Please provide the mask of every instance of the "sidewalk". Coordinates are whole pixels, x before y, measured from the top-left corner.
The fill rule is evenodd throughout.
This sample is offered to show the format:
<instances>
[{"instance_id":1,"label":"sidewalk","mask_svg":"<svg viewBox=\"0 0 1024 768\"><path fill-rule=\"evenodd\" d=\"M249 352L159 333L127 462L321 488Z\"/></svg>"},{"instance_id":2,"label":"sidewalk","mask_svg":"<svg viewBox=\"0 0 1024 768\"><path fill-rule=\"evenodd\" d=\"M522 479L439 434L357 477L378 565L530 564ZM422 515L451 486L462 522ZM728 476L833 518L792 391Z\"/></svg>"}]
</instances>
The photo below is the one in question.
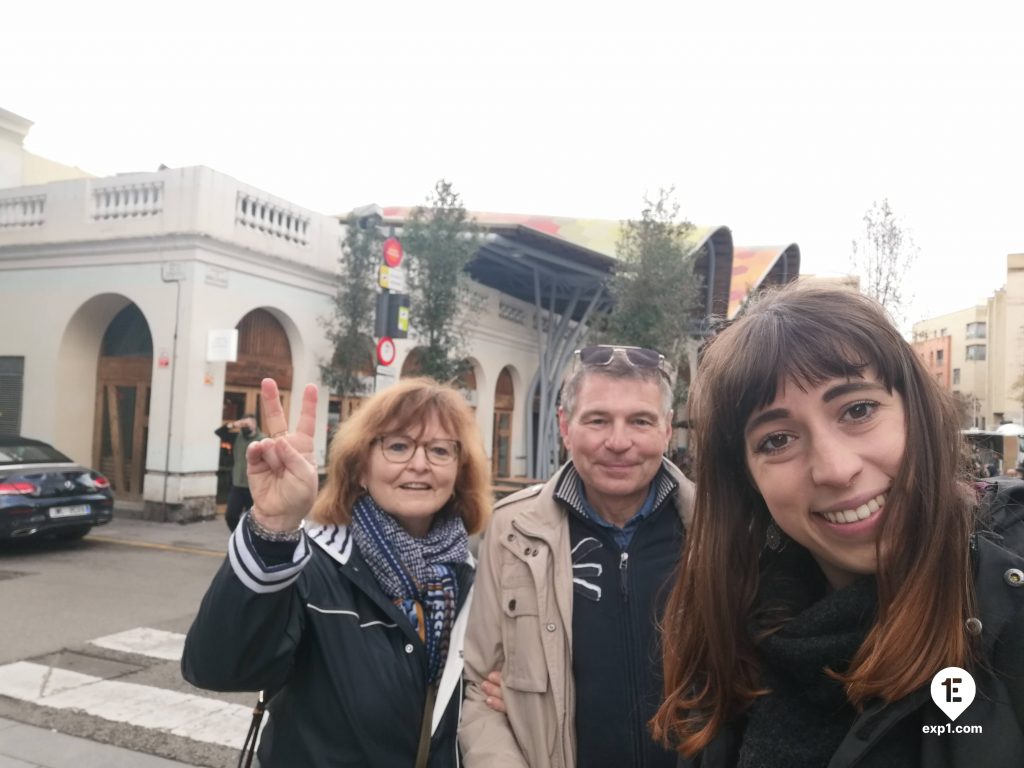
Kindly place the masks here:
<instances>
[{"instance_id":1,"label":"sidewalk","mask_svg":"<svg viewBox=\"0 0 1024 768\"><path fill-rule=\"evenodd\" d=\"M221 514L211 519L185 523L157 522L119 516L115 505L113 521L105 525L94 527L88 536L122 540L156 545L202 549L226 555L228 538L230 533Z\"/></svg>"},{"instance_id":2,"label":"sidewalk","mask_svg":"<svg viewBox=\"0 0 1024 768\"><path fill-rule=\"evenodd\" d=\"M0 768L195 768L188 764L56 732L0 717ZM115 506L114 518L110 524L95 527L87 536L135 543L144 546L186 548L201 550L210 554L226 554L229 532L221 515L210 520L181 524L148 521L118 516Z\"/></svg>"},{"instance_id":3,"label":"sidewalk","mask_svg":"<svg viewBox=\"0 0 1024 768\"><path fill-rule=\"evenodd\" d=\"M50 730L22 724L0 717L0 768L194 768L191 765L55 732Z\"/></svg>"}]
</instances>

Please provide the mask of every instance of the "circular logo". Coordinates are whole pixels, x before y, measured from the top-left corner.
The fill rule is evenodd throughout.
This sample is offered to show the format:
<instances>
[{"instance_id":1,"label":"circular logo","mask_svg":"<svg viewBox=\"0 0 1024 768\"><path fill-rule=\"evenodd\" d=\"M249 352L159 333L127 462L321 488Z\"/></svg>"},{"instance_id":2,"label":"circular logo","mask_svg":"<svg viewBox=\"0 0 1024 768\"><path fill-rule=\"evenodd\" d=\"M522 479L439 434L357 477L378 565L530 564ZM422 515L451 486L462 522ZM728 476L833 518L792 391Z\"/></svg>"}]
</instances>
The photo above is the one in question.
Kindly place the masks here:
<instances>
[{"instance_id":1,"label":"circular logo","mask_svg":"<svg viewBox=\"0 0 1024 768\"><path fill-rule=\"evenodd\" d=\"M971 674L962 668L956 667L946 667L933 677L930 688L933 700L942 712L951 720L955 720L973 702L976 692L976 684Z\"/></svg>"}]
</instances>

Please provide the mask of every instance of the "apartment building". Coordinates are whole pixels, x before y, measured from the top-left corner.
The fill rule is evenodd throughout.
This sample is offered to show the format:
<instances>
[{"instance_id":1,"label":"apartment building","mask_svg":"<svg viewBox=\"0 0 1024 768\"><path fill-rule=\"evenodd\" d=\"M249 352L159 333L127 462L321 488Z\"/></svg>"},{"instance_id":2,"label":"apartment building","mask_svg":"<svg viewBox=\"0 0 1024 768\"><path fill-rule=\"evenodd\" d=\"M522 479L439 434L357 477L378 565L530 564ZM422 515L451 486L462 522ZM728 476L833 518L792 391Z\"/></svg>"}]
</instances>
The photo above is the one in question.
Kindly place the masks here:
<instances>
[{"instance_id":1,"label":"apartment building","mask_svg":"<svg viewBox=\"0 0 1024 768\"><path fill-rule=\"evenodd\" d=\"M1007 258L1007 276L1005 285L995 291L985 303L921 321L913 325L913 347L928 370L944 388L958 396L962 404L965 428L994 429L1007 421L1024 426L1024 388L1020 387L1024 376L1024 254L1009 254Z\"/></svg>"},{"instance_id":2,"label":"apartment building","mask_svg":"<svg viewBox=\"0 0 1024 768\"><path fill-rule=\"evenodd\" d=\"M927 369L943 388L956 394L964 404L964 428L976 427L984 430L991 422L987 393L988 309L984 304L918 322L913 325L912 345Z\"/></svg>"}]
</instances>

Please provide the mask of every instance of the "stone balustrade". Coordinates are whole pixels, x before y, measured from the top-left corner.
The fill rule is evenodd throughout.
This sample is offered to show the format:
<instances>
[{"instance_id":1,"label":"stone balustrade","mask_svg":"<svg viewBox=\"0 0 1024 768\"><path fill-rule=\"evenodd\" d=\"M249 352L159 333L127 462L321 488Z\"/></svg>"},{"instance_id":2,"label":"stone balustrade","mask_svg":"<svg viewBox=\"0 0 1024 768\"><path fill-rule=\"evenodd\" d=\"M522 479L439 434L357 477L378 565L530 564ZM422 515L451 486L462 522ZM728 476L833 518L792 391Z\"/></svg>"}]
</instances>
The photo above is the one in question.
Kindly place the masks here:
<instances>
[{"instance_id":1,"label":"stone balustrade","mask_svg":"<svg viewBox=\"0 0 1024 768\"><path fill-rule=\"evenodd\" d=\"M0 262L6 255L16 259L20 250L46 242L49 253L65 244L84 244L126 240L142 244L149 240L155 249L162 238L201 235L250 254L262 254L280 268L289 262L299 268L313 268L323 276L337 274L339 247L344 229L336 217L310 211L206 167L198 166L96 178L65 180L35 186L0 189Z\"/></svg>"},{"instance_id":2,"label":"stone balustrade","mask_svg":"<svg viewBox=\"0 0 1024 768\"><path fill-rule=\"evenodd\" d=\"M309 216L304 216L289 208L275 204L252 194L239 191L236 204L236 222L242 225L293 242L307 246L310 221Z\"/></svg>"},{"instance_id":3,"label":"stone balustrade","mask_svg":"<svg viewBox=\"0 0 1024 768\"><path fill-rule=\"evenodd\" d=\"M17 196L4 199L0 198L0 230L11 228L37 227L43 224L44 218L46 195L39 195Z\"/></svg>"},{"instance_id":4,"label":"stone balustrade","mask_svg":"<svg viewBox=\"0 0 1024 768\"><path fill-rule=\"evenodd\" d=\"M104 220L153 215L161 212L163 204L163 181L150 181L133 184L94 185L92 192L92 218L96 220Z\"/></svg>"}]
</instances>

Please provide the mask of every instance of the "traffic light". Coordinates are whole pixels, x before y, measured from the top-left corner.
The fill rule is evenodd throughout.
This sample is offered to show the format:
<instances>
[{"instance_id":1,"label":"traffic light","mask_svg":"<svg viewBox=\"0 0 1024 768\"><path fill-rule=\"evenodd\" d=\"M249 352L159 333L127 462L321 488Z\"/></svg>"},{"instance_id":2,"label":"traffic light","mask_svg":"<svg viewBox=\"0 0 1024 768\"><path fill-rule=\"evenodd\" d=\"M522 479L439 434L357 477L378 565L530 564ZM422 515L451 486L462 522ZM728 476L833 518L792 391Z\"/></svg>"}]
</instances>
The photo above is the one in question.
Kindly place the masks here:
<instances>
[{"instance_id":1,"label":"traffic light","mask_svg":"<svg viewBox=\"0 0 1024 768\"><path fill-rule=\"evenodd\" d=\"M400 293L380 292L377 296L374 334L376 338L389 337L395 339L407 338L409 329L409 316L410 298L409 294Z\"/></svg>"}]
</instances>

